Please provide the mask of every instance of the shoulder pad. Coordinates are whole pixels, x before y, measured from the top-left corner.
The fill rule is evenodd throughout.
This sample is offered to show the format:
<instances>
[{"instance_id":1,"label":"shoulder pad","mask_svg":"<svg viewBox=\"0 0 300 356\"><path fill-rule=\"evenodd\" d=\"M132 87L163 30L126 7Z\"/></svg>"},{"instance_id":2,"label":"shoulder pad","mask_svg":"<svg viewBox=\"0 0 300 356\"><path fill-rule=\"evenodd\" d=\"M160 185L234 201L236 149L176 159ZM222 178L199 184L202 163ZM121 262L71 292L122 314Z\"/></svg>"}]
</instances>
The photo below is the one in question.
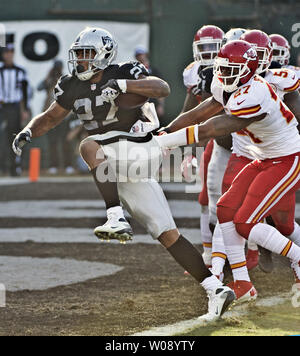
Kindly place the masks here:
<instances>
[{"instance_id":1,"label":"shoulder pad","mask_svg":"<svg viewBox=\"0 0 300 356\"><path fill-rule=\"evenodd\" d=\"M122 77L119 78L121 79L138 79L140 75L150 76L149 75L149 73L145 66L141 63L137 61L127 61L129 62L124 62L119 64L119 70Z\"/></svg>"},{"instance_id":2,"label":"shoulder pad","mask_svg":"<svg viewBox=\"0 0 300 356\"><path fill-rule=\"evenodd\" d=\"M297 75L300 80L300 67L292 66L293 65L288 65L287 68L293 71L297 74Z\"/></svg>"},{"instance_id":3,"label":"shoulder pad","mask_svg":"<svg viewBox=\"0 0 300 356\"><path fill-rule=\"evenodd\" d=\"M252 80L245 84L234 93L231 96L226 106L228 111L233 115L244 118L249 118L257 116L267 112L265 109L268 101L271 100L271 94L276 95L271 87L264 79L259 76L255 76Z\"/></svg>"},{"instance_id":4,"label":"shoulder pad","mask_svg":"<svg viewBox=\"0 0 300 356\"><path fill-rule=\"evenodd\" d=\"M58 79L58 82L59 86L65 90L66 89L73 84L80 80L74 76L67 74L68 75L64 75Z\"/></svg>"},{"instance_id":5,"label":"shoulder pad","mask_svg":"<svg viewBox=\"0 0 300 356\"><path fill-rule=\"evenodd\" d=\"M292 92L299 89L300 85L299 79L297 73L291 69L287 68L283 68L279 69L271 69L266 77L266 80L271 84L275 86L278 90L285 92Z\"/></svg>"},{"instance_id":6,"label":"shoulder pad","mask_svg":"<svg viewBox=\"0 0 300 356\"><path fill-rule=\"evenodd\" d=\"M183 80L184 84L188 89L198 84L198 71L200 64L200 63L195 61L195 62L190 63L184 70L183 73Z\"/></svg>"},{"instance_id":7,"label":"shoulder pad","mask_svg":"<svg viewBox=\"0 0 300 356\"><path fill-rule=\"evenodd\" d=\"M68 110L71 110L73 106L74 96L74 92L76 89L76 85L79 80L75 77L70 75L65 75L60 78L57 83L55 87L53 92L54 98L62 107Z\"/></svg>"}]
</instances>

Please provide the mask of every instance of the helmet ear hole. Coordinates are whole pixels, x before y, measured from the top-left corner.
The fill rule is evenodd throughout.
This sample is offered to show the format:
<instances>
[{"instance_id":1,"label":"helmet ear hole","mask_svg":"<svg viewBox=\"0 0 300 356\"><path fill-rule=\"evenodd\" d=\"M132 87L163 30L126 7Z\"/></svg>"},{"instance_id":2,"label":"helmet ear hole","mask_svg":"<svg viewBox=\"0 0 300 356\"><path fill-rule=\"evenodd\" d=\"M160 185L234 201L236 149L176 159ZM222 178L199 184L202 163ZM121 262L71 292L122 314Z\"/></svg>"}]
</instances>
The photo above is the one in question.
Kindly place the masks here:
<instances>
[{"instance_id":1,"label":"helmet ear hole","mask_svg":"<svg viewBox=\"0 0 300 356\"><path fill-rule=\"evenodd\" d=\"M109 58L110 54L111 53L106 53L108 54L105 54L104 58L107 59Z\"/></svg>"}]
</instances>

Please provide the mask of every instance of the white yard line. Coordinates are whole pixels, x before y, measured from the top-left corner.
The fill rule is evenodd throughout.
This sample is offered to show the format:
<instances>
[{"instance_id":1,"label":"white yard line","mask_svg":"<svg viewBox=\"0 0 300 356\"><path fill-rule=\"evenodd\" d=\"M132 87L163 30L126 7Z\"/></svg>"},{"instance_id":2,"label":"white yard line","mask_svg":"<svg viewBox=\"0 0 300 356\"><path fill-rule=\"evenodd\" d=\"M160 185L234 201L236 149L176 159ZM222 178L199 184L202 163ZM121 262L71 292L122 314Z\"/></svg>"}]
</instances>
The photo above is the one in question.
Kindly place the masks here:
<instances>
[{"instance_id":1,"label":"white yard line","mask_svg":"<svg viewBox=\"0 0 300 356\"><path fill-rule=\"evenodd\" d=\"M2 228L0 231L0 243L20 243L28 241L32 241L38 243L100 243L94 235L92 229L76 228ZM192 244L201 244L202 242L200 235L200 231L197 229L180 229L180 231ZM127 243L129 244L127 245L140 243L155 244L159 244L159 241L153 240L151 236L146 234L138 234L134 236L133 241ZM119 244L120 243L111 241L111 243Z\"/></svg>"},{"instance_id":2,"label":"white yard line","mask_svg":"<svg viewBox=\"0 0 300 356\"><path fill-rule=\"evenodd\" d=\"M3 218L44 218L58 218L62 219L79 218L106 218L106 213L104 201L98 200L26 200L22 201L14 200L15 201L0 202L0 217ZM174 199L168 201L174 218L199 218L199 225L200 223L200 206L197 201L189 200L172 200Z\"/></svg>"},{"instance_id":3,"label":"white yard line","mask_svg":"<svg viewBox=\"0 0 300 356\"><path fill-rule=\"evenodd\" d=\"M93 179L89 176L84 176L82 177L41 177L38 182L39 183L93 183ZM166 191L177 192L185 192L187 187L188 190L196 189L195 190L199 191L199 187L193 184L179 183L169 183L160 183L161 187ZM2 177L0 180L0 186L28 184L30 183L29 179L25 177L18 178L6 177Z\"/></svg>"},{"instance_id":4,"label":"white yard line","mask_svg":"<svg viewBox=\"0 0 300 356\"><path fill-rule=\"evenodd\" d=\"M8 186L15 185L26 184L30 183L29 179L27 178L0 178L0 186Z\"/></svg>"},{"instance_id":5,"label":"white yard line","mask_svg":"<svg viewBox=\"0 0 300 356\"><path fill-rule=\"evenodd\" d=\"M55 218L65 219L76 218L106 218L106 213L104 201L99 200L29 200L17 201L0 202L0 217L3 218ZM201 208L197 201L189 200L185 200L169 199L168 201L172 214L174 218L184 218L189 219L194 218L199 218L199 225L200 223L200 214ZM296 203L295 218L300 218L300 203Z\"/></svg>"},{"instance_id":6,"label":"white yard line","mask_svg":"<svg viewBox=\"0 0 300 356\"><path fill-rule=\"evenodd\" d=\"M204 327L208 325L208 324L195 318L188 320L179 322L174 324L158 327L152 328L148 330L131 335L133 336L171 336L184 334L195 329L199 327ZM287 294L279 296L271 297L257 300L256 303L257 306L274 306L282 304L287 300L288 296ZM226 312L223 316L223 318L240 317L249 314L248 308L248 304L243 304L233 308L233 310Z\"/></svg>"}]
</instances>

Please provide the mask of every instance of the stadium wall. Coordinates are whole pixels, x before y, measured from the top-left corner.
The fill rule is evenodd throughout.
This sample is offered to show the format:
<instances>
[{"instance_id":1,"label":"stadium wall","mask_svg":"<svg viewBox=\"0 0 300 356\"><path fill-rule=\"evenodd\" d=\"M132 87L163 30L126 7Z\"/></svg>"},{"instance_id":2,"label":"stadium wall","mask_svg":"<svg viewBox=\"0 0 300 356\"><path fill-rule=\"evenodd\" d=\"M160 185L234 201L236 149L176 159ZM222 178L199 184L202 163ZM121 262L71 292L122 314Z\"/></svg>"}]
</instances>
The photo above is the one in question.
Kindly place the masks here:
<instances>
[{"instance_id":1,"label":"stadium wall","mask_svg":"<svg viewBox=\"0 0 300 356\"><path fill-rule=\"evenodd\" d=\"M300 36L296 37L300 27L295 26L293 33L292 26L299 22L300 4L298 0L287 0L283 2L278 0L216 0L212 2L207 0L88 0L84 1L64 0L29 0L25 2L21 0L12 0L9 7L7 2L0 2L0 21L40 20L89 20L91 24L95 21L110 21L148 23L150 27L150 44L152 65L160 70L164 77L171 85L172 93L166 104L167 120L172 119L180 111L185 95L185 90L182 83L182 70L192 59L192 49L191 44L195 31L204 24L212 23L221 26L225 31L232 27L241 27L260 28L269 33L274 33L278 32L285 35L291 42L294 36L296 46L300 45ZM292 64L299 48L292 46Z\"/></svg>"}]
</instances>

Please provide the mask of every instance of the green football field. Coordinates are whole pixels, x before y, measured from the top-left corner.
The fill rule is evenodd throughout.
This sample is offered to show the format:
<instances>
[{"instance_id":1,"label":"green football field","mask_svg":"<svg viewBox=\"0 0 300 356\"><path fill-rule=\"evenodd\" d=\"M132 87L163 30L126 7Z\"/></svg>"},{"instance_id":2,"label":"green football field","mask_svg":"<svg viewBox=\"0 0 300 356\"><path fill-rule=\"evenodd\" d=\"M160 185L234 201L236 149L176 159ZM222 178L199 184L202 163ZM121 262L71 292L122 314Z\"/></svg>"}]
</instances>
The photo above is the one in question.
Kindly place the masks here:
<instances>
[{"instance_id":1,"label":"green football field","mask_svg":"<svg viewBox=\"0 0 300 356\"><path fill-rule=\"evenodd\" d=\"M260 307L254 305L248 308L248 314L244 316L233 317L229 317L213 325L198 328L187 333L186 336L279 336L300 335L300 308L294 308L290 301L283 304L270 307Z\"/></svg>"}]
</instances>

